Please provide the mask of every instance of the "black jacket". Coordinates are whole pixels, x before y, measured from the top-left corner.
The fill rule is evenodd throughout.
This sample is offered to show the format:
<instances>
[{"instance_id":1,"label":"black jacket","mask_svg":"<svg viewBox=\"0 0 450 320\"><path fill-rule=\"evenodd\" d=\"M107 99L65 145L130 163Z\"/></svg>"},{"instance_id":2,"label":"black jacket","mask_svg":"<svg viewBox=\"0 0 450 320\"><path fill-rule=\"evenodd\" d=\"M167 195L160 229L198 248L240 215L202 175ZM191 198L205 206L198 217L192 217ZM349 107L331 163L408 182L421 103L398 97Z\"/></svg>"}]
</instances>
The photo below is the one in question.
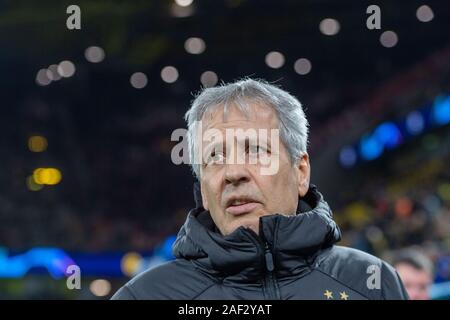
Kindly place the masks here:
<instances>
[{"instance_id":1,"label":"black jacket","mask_svg":"<svg viewBox=\"0 0 450 320\"><path fill-rule=\"evenodd\" d=\"M395 270L384 261L358 250L333 245L341 238L340 231L333 219L330 208L316 188L312 185L306 196L299 200L298 213L294 216L273 215L262 217L260 221L260 236L248 229L241 227L225 237L220 234L214 224L209 213L200 206L190 212L184 225L179 233L173 249L176 259L142 273L131 280L116 293L111 299L306 299L352 300L357 299L407 299L407 295Z\"/></svg>"}]
</instances>

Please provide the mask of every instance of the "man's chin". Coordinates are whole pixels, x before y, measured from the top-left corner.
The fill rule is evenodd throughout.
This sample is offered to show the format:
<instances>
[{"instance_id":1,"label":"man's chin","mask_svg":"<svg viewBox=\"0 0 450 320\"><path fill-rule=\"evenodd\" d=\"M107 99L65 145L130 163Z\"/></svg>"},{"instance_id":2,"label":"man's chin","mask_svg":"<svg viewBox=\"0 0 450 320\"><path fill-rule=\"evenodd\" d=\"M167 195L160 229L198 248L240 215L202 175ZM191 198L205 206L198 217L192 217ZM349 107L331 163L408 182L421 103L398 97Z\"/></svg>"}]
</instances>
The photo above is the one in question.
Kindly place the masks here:
<instances>
[{"instance_id":1,"label":"man's chin","mask_svg":"<svg viewBox=\"0 0 450 320\"><path fill-rule=\"evenodd\" d=\"M256 217L245 217L240 218L235 221L231 222L228 228L227 229L227 234L229 234L233 232L240 227L243 227L247 229L251 229L253 231L257 234L259 234L259 220L260 216L256 216Z\"/></svg>"}]
</instances>

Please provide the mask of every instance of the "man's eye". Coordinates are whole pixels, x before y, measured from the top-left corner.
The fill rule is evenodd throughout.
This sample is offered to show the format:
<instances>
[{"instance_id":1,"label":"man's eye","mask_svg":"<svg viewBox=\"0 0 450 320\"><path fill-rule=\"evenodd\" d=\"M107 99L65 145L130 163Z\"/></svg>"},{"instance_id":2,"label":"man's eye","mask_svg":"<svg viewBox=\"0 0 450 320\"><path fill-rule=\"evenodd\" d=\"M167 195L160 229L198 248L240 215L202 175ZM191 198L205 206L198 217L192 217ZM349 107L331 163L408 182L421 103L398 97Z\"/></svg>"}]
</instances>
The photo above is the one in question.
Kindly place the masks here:
<instances>
[{"instance_id":1,"label":"man's eye","mask_svg":"<svg viewBox=\"0 0 450 320\"><path fill-rule=\"evenodd\" d=\"M206 164L219 164L224 162L224 154L220 152L213 152L208 156L206 160Z\"/></svg>"},{"instance_id":2,"label":"man's eye","mask_svg":"<svg viewBox=\"0 0 450 320\"><path fill-rule=\"evenodd\" d=\"M269 153L269 151L265 148L259 145L252 145L254 146L250 146L248 150L249 154L254 154Z\"/></svg>"}]
</instances>

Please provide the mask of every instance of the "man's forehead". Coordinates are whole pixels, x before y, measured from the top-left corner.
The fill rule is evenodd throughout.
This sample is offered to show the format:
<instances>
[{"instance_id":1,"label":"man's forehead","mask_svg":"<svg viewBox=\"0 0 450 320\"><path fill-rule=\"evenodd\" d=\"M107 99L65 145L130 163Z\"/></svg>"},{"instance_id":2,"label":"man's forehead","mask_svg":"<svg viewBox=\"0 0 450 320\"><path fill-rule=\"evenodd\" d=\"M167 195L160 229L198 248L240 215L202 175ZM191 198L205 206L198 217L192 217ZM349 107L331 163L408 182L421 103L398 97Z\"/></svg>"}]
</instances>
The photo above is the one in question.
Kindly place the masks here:
<instances>
[{"instance_id":1,"label":"man's forehead","mask_svg":"<svg viewBox=\"0 0 450 320\"><path fill-rule=\"evenodd\" d=\"M278 122L275 112L272 108L264 104L250 101L251 102L246 102L246 106L239 107L235 104L230 104L225 107L225 105L219 105L206 112L205 113L202 119L204 129L206 130L211 128L233 126L241 124L245 127L276 127Z\"/></svg>"}]
</instances>

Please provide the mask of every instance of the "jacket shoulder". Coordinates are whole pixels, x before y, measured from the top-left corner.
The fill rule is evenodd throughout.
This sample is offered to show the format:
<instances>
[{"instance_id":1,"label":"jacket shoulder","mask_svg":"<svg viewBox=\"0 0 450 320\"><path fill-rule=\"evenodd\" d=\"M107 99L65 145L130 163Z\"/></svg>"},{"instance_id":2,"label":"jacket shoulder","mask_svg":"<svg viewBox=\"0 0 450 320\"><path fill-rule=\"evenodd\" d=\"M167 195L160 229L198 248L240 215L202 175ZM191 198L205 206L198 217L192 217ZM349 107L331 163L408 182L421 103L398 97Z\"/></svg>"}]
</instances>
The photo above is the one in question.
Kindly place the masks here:
<instances>
[{"instance_id":1,"label":"jacket shoulder","mask_svg":"<svg viewBox=\"0 0 450 320\"><path fill-rule=\"evenodd\" d=\"M332 246L321 255L318 260L318 269L342 284L358 292L368 299L395 299L399 300L408 299L407 294L399 277L394 268L386 262L374 256L359 250L347 247L337 246Z\"/></svg>"},{"instance_id":2,"label":"jacket shoulder","mask_svg":"<svg viewBox=\"0 0 450 320\"><path fill-rule=\"evenodd\" d=\"M193 299L214 284L212 280L195 269L191 262L177 259L148 270L143 272L132 279L116 292L111 299L114 300L169 300L167 299L184 300Z\"/></svg>"}]
</instances>

